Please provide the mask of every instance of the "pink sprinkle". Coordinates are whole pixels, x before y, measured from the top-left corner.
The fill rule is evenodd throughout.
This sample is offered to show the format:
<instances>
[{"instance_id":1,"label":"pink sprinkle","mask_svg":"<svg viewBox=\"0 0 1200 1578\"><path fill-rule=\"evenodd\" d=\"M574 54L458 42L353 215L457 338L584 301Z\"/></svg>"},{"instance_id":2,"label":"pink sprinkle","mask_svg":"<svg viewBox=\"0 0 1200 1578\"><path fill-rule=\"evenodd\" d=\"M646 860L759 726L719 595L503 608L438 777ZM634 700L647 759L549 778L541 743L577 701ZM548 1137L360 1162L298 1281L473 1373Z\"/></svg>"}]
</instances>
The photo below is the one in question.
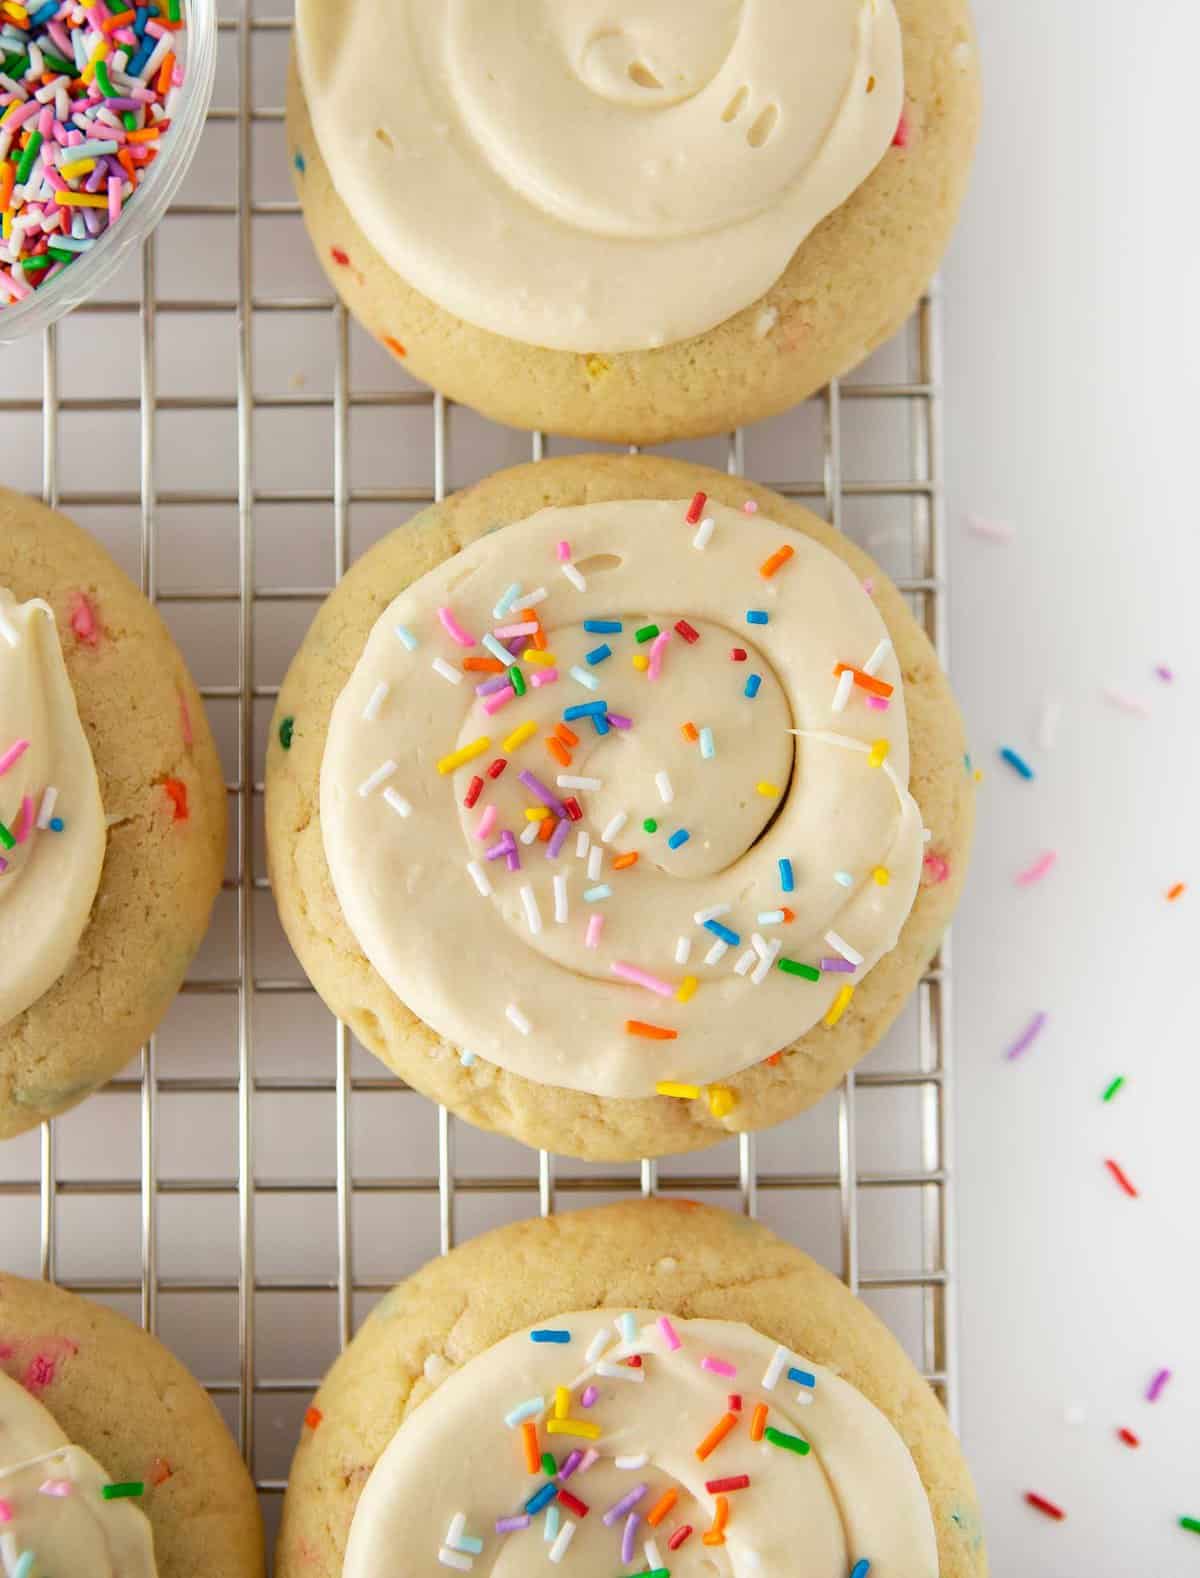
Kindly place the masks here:
<instances>
[{"instance_id":1,"label":"pink sprinkle","mask_svg":"<svg viewBox=\"0 0 1200 1578\"><path fill-rule=\"evenodd\" d=\"M557 545L557 557L560 562L569 562L571 558L571 550L569 542L565 540L560 540Z\"/></svg>"},{"instance_id":2,"label":"pink sprinkle","mask_svg":"<svg viewBox=\"0 0 1200 1578\"><path fill-rule=\"evenodd\" d=\"M1055 865L1058 858L1057 851L1046 851L1030 866L1017 874L1016 881L1018 885L1029 886L1039 881L1047 875Z\"/></svg>"},{"instance_id":3,"label":"pink sprinkle","mask_svg":"<svg viewBox=\"0 0 1200 1578\"><path fill-rule=\"evenodd\" d=\"M122 182L118 177L110 176L107 181L108 216L110 224L114 224L120 217L122 206Z\"/></svg>"},{"instance_id":4,"label":"pink sprinkle","mask_svg":"<svg viewBox=\"0 0 1200 1578\"><path fill-rule=\"evenodd\" d=\"M508 684L502 689L484 699L481 704L484 710L489 716L494 714L514 699L516 694L512 685Z\"/></svg>"},{"instance_id":5,"label":"pink sprinkle","mask_svg":"<svg viewBox=\"0 0 1200 1578\"><path fill-rule=\"evenodd\" d=\"M890 704L889 698L869 694L866 698L867 704L871 709L878 711L888 711Z\"/></svg>"},{"instance_id":6,"label":"pink sprinkle","mask_svg":"<svg viewBox=\"0 0 1200 1578\"><path fill-rule=\"evenodd\" d=\"M585 946L589 948L594 949L598 947L600 936L604 927L604 915L595 912L589 919L585 934Z\"/></svg>"},{"instance_id":7,"label":"pink sprinkle","mask_svg":"<svg viewBox=\"0 0 1200 1578\"><path fill-rule=\"evenodd\" d=\"M595 1385L589 1384L583 1391L580 1398L581 1404L584 1408L589 1408L593 1406L598 1396L598 1392Z\"/></svg>"},{"instance_id":8,"label":"pink sprinkle","mask_svg":"<svg viewBox=\"0 0 1200 1578\"><path fill-rule=\"evenodd\" d=\"M752 515L758 512L758 505L756 501L752 500L746 500L743 506L743 512L748 515Z\"/></svg>"},{"instance_id":9,"label":"pink sprinkle","mask_svg":"<svg viewBox=\"0 0 1200 1578\"><path fill-rule=\"evenodd\" d=\"M557 668L535 669L529 676L530 683L536 688L556 682L560 676Z\"/></svg>"},{"instance_id":10,"label":"pink sprinkle","mask_svg":"<svg viewBox=\"0 0 1200 1578\"><path fill-rule=\"evenodd\" d=\"M1172 683L1174 679L1173 671L1167 665L1156 665L1155 672L1159 679L1166 683Z\"/></svg>"},{"instance_id":11,"label":"pink sprinkle","mask_svg":"<svg viewBox=\"0 0 1200 1578\"><path fill-rule=\"evenodd\" d=\"M945 857L934 853L929 853L924 856L922 871L922 886L937 886L948 880L950 873L949 863Z\"/></svg>"},{"instance_id":12,"label":"pink sprinkle","mask_svg":"<svg viewBox=\"0 0 1200 1578\"><path fill-rule=\"evenodd\" d=\"M599 1453L593 1448L588 1448L584 1453L577 1472L583 1473L595 1464L599 1457Z\"/></svg>"},{"instance_id":13,"label":"pink sprinkle","mask_svg":"<svg viewBox=\"0 0 1200 1578\"><path fill-rule=\"evenodd\" d=\"M862 583L863 589L868 596L874 596L875 585L873 578L865 578Z\"/></svg>"},{"instance_id":14,"label":"pink sprinkle","mask_svg":"<svg viewBox=\"0 0 1200 1578\"><path fill-rule=\"evenodd\" d=\"M516 637L536 634L539 628L537 622L527 622L518 624L498 627L493 632L496 637L507 640Z\"/></svg>"},{"instance_id":15,"label":"pink sprinkle","mask_svg":"<svg viewBox=\"0 0 1200 1578\"><path fill-rule=\"evenodd\" d=\"M19 816L13 834L16 844L20 845L26 842L33 829L35 821L35 811L34 802L31 796L25 795L22 799Z\"/></svg>"},{"instance_id":16,"label":"pink sprinkle","mask_svg":"<svg viewBox=\"0 0 1200 1578\"><path fill-rule=\"evenodd\" d=\"M17 739L0 757L0 777L8 772L28 749L30 742L26 739Z\"/></svg>"},{"instance_id":17,"label":"pink sprinkle","mask_svg":"<svg viewBox=\"0 0 1200 1578\"><path fill-rule=\"evenodd\" d=\"M682 1345L681 1340L668 1317L659 1316L657 1323L670 1351L678 1351Z\"/></svg>"},{"instance_id":18,"label":"pink sprinkle","mask_svg":"<svg viewBox=\"0 0 1200 1578\"><path fill-rule=\"evenodd\" d=\"M5 1500L0 1500L0 1523L7 1523L13 1520L14 1514L11 1504Z\"/></svg>"},{"instance_id":19,"label":"pink sprinkle","mask_svg":"<svg viewBox=\"0 0 1200 1578\"><path fill-rule=\"evenodd\" d=\"M94 610L87 596L80 592L77 597L70 621L71 627L78 639L90 645L95 645L97 640L97 628Z\"/></svg>"},{"instance_id":20,"label":"pink sprinkle","mask_svg":"<svg viewBox=\"0 0 1200 1578\"><path fill-rule=\"evenodd\" d=\"M1172 1372L1165 1368L1158 1371L1153 1378L1145 1394L1147 1401L1153 1403L1157 1401L1168 1382L1172 1377Z\"/></svg>"},{"instance_id":21,"label":"pink sprinkle","mask_svg":"<svg viewBox=\"0 0 1200 1578\"><path fill-rule=\"evenodd\" d=\"M909 147L910 137L910 132L906 116L902 110L893 140L892 145L901 149Z\"/></svg>"},{"instance_id":22,"label":"pink sprinkle","mask_svg":"<svg viewBox=\"0 0 1200 1578\"><path fill-rule=\"evenodd\" d=\"M715 1356L707 1355L700 1360L700 1368L725 1377L731 1378L737 1375L737 1367Z\"/></svg>"},{"instance_id":23,"label":"pink sprinkle","mask_svg":"<svg viewBox=\"0 0 1200 1578\"><path fill-rule=\"evenodd\" d=\"M1039 1010L1034 1016L1026 1028L1007 1050L1006 1055L1007 1060L1013 1060L1021 1056L1032 1044L1044 1028L1048 1017L1045 1012Z\"/></svg>"},{"instance_id":24,"label":"pink sprinkle","mask_svg":"<svg viewBox=\"0 0 1200 1578\"><path fill-rule=\"evenodd\" d=\"M623 979L640 986L664 998L674 997L675 989L672 984L654 976L640 967L620 961L614 961L610 966L612 973Z\"/></svg>"},{"instance_id":25,"label":"pink sprinkle","mask_svg":"<svg viewBox=\"0 0 1200 1578\"><path fill-rule=\"evenodd\" d=\"M471 647L475 645L475 638L467 633L455 617L449 607L443 606L438 608L438 617L443 626L454 641L464 647Z\"/></svg>"},{"instance_id":26,"label":"pink sprinkle","mask_svg":"<svg viewBox=\"0 0 1200 1578\"><path fill-rule=\"evenodd\" d=\"M1150 717L1150 708L1139 699L1127 693L1110 688L1106 688L1102 693L1104 699L1111 705L1118 709L1135 716L1144 717Z\"/></svg>"},{"instance_id":27,"label":"pink sprinkle","mask_svg":"<svg viewBox=\"0 0 1200 1578\"><path fill-rule=\"evenodd\" d=\"M1014 536L1013 528L1006 523L989 520L974 514L968 514L966 520L967 528L972 534L996 542L1010 542Z\"/></svg>"},{"instance_id":28,"label":"pink sprinkle","mask_svg":"<svg viewBox=\"0 0 1200 1578\"><path fill-rule=\"evenodd\" d=\"M47 1479L39 1488L39 1494L47 1496L62 1498L70 1496L74 1490L71 1482L67 1480Z\"/></svg>"},{"instance_id":29,"label":"pink sprinkle","mask_svg":"<svg viewBox=\"0 0 1200 1578\"><path fill-rule=\"evenodd\" d=\"M181 732L185 748L190 749L194 742L193 728L186 696L180 691L178 695L181 719Z\"/></svg>"},{"instance_id":30,"label":"pink sprinkle","mask_svg":"<svg viewBox=\"0 0 1200 1578\"><path fill-rule=\"evenodd\" d=\"M475 837L481 841L487 839L495 825L498 815L497 807L493 804L489 804L482 813L475 830Z\"/></svg>"},{"instance_id":31,"label":"pink sprinkle","mask_svg":"<svg viewBox=\"0 0 1200 1578\"><path fill-rule=\"evenodd\" d=\"M670 640L671 631L664 631L654 638L651 644L648 669L648 678L653 681L658 679L661 673L664 648Z\"/></svg>"}]
</instances>

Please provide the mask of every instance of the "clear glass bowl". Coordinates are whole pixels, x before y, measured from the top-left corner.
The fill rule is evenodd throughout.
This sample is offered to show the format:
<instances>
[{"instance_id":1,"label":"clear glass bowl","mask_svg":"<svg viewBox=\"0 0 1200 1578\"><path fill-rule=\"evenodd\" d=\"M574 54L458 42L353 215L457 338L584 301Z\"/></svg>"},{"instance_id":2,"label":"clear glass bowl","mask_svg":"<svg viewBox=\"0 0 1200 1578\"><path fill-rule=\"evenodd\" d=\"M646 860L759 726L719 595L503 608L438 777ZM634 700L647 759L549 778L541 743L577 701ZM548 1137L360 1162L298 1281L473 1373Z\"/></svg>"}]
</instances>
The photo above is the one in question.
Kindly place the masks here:
<instances>
[{"instance_id":1,"label":"clear glass bowl","mask_svg":"<svg viewBox=\"0 0 1200 1578\"><path fill-rule=\"evenodd\" d=\"M82 258L20 302L0 307L0 345L44 329L95 294L154 230L179 188L195 155L213 93L217 51L217 0L185 0L186 75L169 133L162 141L162 150L118 219Z\"/></svg>"}]
</instances>

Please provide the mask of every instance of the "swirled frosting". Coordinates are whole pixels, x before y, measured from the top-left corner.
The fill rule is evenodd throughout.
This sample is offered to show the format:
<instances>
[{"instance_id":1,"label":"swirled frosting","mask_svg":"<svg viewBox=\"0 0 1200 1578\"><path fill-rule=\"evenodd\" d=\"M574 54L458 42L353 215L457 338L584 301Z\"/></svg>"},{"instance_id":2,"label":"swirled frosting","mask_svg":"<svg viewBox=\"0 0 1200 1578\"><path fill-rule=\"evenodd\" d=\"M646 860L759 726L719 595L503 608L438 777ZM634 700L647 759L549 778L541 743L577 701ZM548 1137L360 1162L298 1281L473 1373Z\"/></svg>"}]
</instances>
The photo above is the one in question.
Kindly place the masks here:
<instances>
[{"instance_id":1,"label":"swirled frosting","mask_svg":"<svg viewBox=\"0 0 1200 1578\"><path fill-rule=\"evenodd\" d=\"M10 592L0 587L0 959L0 1026L25 1010L59 978L75 953L97 891L106 845L105 820L95 766L63 660L52 610L39 600L18 604Z\"/></svg>"},{"instance_id":2,"label":"swirled frosting","mask_svg":"<svg viewBox=\"0 0 1200 1578\"><path fill-rule=\"evenodd\" d=\"M773 284L806 234L853 193L883 156L897 128L903 97L902 37L891 0L405 0L297 0L298 62L315 133L335 186L376 250L407 282L469 323L535 345L578 351L645 349L700 334L751 304Z\"/></svg>"},{"instance_id":3,"label":"swirled frosting","mask_svg":"<svg viewBox=\"0 0 1200 1578\"><path fill-rule=\"evenodd\" d=\"M899 666L874 603L845 563L808 536L710 502L619 501L548 510L479 540L408 587L381 615L333 711L321 772L321 821L328 862L341 907L366 956L401 999L449 1042L537 1082L610 1096L692 1093L773 1053L824 1019L836 1021L861 977L895 942L917 892L923 849L922 816L908 791L909 747Z\"/></svg>"},{"instance_id":4,"label":"swirled frosting","mask_svg":"<svg viewBox=\"0 0 1200 1578\"><path fill-rule=\"evenodd\" d=\"M930 1506L908 1448L883 1414L848 1382L737 1322L671 1319L651 1312L568 1314L507 1338L455 1371L405 1421L376 1464L358 1504L347 1548L343 1578L431 1578L449 1568L503 1578L539 1571L547 1558L567 1575L669 1570L672 1578L774 1578L839 1578L869 1570L871 1578L937 1578L938 1560Z\"/></svg>"},{"instance_id":5,"label":"swirled frosting","mask_svg":"<svg viewBox=\"0 0 1200 1578\"><path fill-rule=\"evenodd\" d=\"M48 1411L16 1382L0 1373L0 1563L7 1574L25 1571L19 1564L27 1552L34 1557L27 1570L42 1578L157 1578L151 1529L147 1518L127 1495L105 1500L104 1489L112 1485L111 1477L84 1449L70 1443Z\"/></svg>"}]
</instances>

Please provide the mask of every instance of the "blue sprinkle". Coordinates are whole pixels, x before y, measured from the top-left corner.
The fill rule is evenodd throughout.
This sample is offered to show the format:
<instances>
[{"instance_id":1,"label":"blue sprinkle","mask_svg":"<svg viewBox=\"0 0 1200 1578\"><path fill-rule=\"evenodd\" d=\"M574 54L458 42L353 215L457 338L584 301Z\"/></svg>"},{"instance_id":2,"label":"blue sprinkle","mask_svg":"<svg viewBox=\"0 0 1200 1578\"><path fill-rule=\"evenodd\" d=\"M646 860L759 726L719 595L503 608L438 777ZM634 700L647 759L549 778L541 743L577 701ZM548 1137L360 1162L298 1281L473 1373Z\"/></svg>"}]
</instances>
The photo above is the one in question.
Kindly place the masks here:
<instances>
[{"instance_id":1,"label":"blue sprinkle","mask_svg":"<svg viewBox=\"0 0 1200 1578\"><path fill-rule=\"evenodd\" d=\"M546 1543L553 1543L559 1531L560 1509L556 1501L547 1508L544 1529L544 1538Z\"/></svg>"},{"instance_id":2,"label":"blue sprinkle","mask_svg":"<svg viewBox=\"0 0 1200 1578\"><path fill-rule=\"evenodd\" d=\"M715 936L730 946L737 946L741 940L740 935L713 918L702 923L704 928L708 930Z\"/></svg>"},{"instance_id":3,"label":"blue sprinkle","mask_svg":"<svg viewBox=\"0 0 1200 1578\"><path fill-rule=\"evenodd\" d=\"M850 1578L866 1578L870 1570L870 1561L863 1559L856 1563L850 1574Z\"/></svg>"},{"instance_id":4,"label":"blue sprinkle","mask_svg":"<svg viewBox=\"0 0 1200 1578\"><path fill-rule=\"evenodd\" d=\"M766 611L757 609L751 609L746 612L746 623L753 625L766 625L769 621L769 616Z\"/></svg>"},{"instance_id":5,"label":"blue sprinkle","mask_svg":"<svg viewBox=\"0 0 1200 1578\"><path fill-rule=\"evenodd\" d=\"M419 646L418 639L406 626L398 625L395 629L395 634L408 651L413 651Z\"/></svg>"},{"instance_id":6,"label":"blue sprinkle","mask_svg":"<svg viewBox=\"0 0 1200 1578\"><path fill-rule=\"evenodd\" d=\"M616 620L588 619L583 622L584 631L591 633L621 633L623 629L623 622Z\"/></svg>"},{"instance_id":7,"label":"blue sprinkle","mask_svg":"<svg viewBox=\"0 0 1200 1578\"><path fill-rule=\"evenodd\" d=\"M595 665L604 661L612 655L611 646L607 643L602 643L588 652L585 656L588 664Z\"/></svg>"},{"instance_id":8,"label":"blue sprinkle","mask_svg":"<svg viewBox=\"0 0 1200 1578\"><path fill-rule=\"evenodd\" d=\"M302 175L306 173L306 165L303 154L297 150L294 156L294 164L296 171Z\"/></svg>"},{"instance_id":9,"label":"blue sprinkle","mask_svg":"<svg viewBox=\"0 0 1200 1578\"><path fill-rule=\"evenodd\" d=\"M609 723L606 714L597 713L592 716L592 721L597 734L602 736L607 734L610 730L611 725Z\"/></svg>"},{"instance_id":10,"label":"blue sprinkle","mask_svg":"<svg viewBox=\"0 0 1200 1578\"><path fill-rule=\"evenodd\" d=\"M783 891L789 893L794 891L795 886L793 869L791 860L787 858L780 858L778 863L781 886Z\"/></svg>"},{"instance_id":11,"label":"blue sprinkle","mask_svg":"<svg viewBox=\"0 0 1200 1578\"><path fill-rule=\"evenodd\" d=\"M610 884L600 884L584 891L583 896L584 901L588 903L598 902L611 896L612 890Z\"/></svg>"},{"instance_id":12,"label":"blue sprinkle","mask_svg":"<svg viewBox=\"0 0 1200 1578\"><path fill-rule=\"evenodd\" d=\"M628 1344L636 1340L638 1333L636 1318L632 1312L625 1312L617 1319L623 1341Z\"/></svg>"},{"instance_id":13,"label":"blue sprinkle","mask_svg":"<svg viewBox=\"0 0 1200 1578\"><path fill-rule=\"evenodd\" d=\"M677 849L688 842L690 838L690 833L685 829L677 829L668 839L668 847L672 849Z\"/></svg>"},{"instance_id":14,"label":"blue sprinkle","mask_svg":"<svg viewBox=\"0 0 1200 1578\"><path fill-rule=\"evenodd\" d=\"M563 716L564 721L572 721L579 718L607 714L607 704L604 700L583 704L574 705L564 709Z\"/></svg>"},{"instance_id":15,"label":"blue sprinkle","mask_svg":"<svg viewBox=\"0 0 1200 1578\"><path fill-rule=\"evenodd\" d=\"M144 39L146 27L151 15L149 6L141 6L136 8L136 14L133 28L138 37Z\"/></svg>"},{"instance_id":16,"label":"blue sprinkle","mask_svg":"<svg viewBox=\"0 0 1200 1578\"><path fill-rule=\"evenodd\" d=\"M535 1343L543 1343L566 1344L570 1342L571 1335L568 1329L536 1329L530 1332L530 1338Z\"/></svg>"},{"instance_id":17,"label":"blue sprinkle","mask_svg":"<svg viewBox=\"0 0 1200 1578\"><path fill-rule=\"evenodd\" d=\"M810 1389L815 1389L816 1383L816 1377L809 1372L793 1367L788 1370L787 1377L790 1381Z\"/></svg>"},{"instance_id":18,"label":"blue sprinkle","mask_svg":"<svg viewBox=\"0 0 1200 1578\"><path fill-rule=\"evenodd\" d=\"M62 818L56 816L50 820L48 826L54 832L59 833L64 830L65 824Z\"/></svg>"},{"instance_id":19,"label":"blue sprinkle","mask_svg":"<svg viewBox=\"0 0 1200 1578\"><path fill-rule=\"evenodd\" d=\"M554 1483L550 1482L541 1487L525 1504L524 1511L532 1515L536 1514L557 1497L557 1488Z\"/></svg>"},{"instance_id":20,"label":"blue sprinkle","mask_svg":"<svg viewBox=\"0 0 1200 1578\"><path fill-rule=\"evenodd\" d=\"M744 695L748 698L752 699L757 695L761 685L761 676L756 673L750 675L747 680L744 691Z\"/></svg>"},{"instance_id":21,"label":"blue sprinkle","mask_svg":"<svg viewBox=\"0 0 1200 1578\"><path fill-rule=\"evenodd\" d=\"M51 19L55 16L59 8L56 0L47 0L47 3L36 10L28 14L28 22L36 27L40 27L42 23Z\"/></svg>"},{"instance_id":22,"label":"blue sprinkle","mask_svg":"<svg viewBox=\"0 0 1200 1578\"><path fill-rule=\"evenodd\" d=\"M1035 777L1034 771L1020 755L1009 747L1004 747L999 753L1002 760L1014 769L1022 779L1031 780Z\"/></svg>"},{"instance_id":23,"label":"blue sprinkle","mask_svg":"<svg viewBox=\"0 0 1200 1578\"><path fill-rule=\"evenodd\" d=\"M472 1067L477 1059L477 1055L472 1051L465 1048L459 1050L459 1056L461 1065L466 1068Z\"/></svg>"},{"instance_id":24,"label":"blue sprinkle","mask_svg":"<svg viewBox=\"0 0 1200 1578\"><path fill-rule=\"evenodd\" d=\"M699 745L701 757L705 759L711 759L715 753L712 729L704 726L699 732Z\"/></svg>"}]
</instances>

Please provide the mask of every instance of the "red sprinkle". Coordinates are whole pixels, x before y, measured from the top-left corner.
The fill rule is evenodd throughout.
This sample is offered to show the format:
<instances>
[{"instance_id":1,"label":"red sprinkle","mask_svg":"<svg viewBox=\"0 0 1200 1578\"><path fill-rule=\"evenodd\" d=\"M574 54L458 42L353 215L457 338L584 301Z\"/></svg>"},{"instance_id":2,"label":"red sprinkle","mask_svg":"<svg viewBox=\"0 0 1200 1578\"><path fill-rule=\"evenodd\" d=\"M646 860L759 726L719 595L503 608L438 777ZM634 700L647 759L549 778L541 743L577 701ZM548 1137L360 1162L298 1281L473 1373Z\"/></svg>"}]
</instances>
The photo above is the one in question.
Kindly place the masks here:
<instances>
[{"instance_id":1,"label":"red sprinkle","mask_svg":"<svg viewBox=\"0 0 1200 1578\"><path fill-rule=\"evenodd\" d=\"M635 1355L624 1361L626 1366L632 1368L639 1369L643 1367L643 1361L641 1355Z\"/></svg>"},{"instance_id":2,"label":"red sprinkle","mask_svg":"<svg viewBox=\"0 0 1200 1578\"><path fill-rule=\"evenodd\" d=\"M727 1407L729 1411L736 1412L740 1412L743 1406L741 1394L729 1394L727 1400Z\"/></svg>"},{"instance_id":3,"label":"red sprinkle","mask_svg":"<svg viewBox=\"0 0 1200 1578\"><path fill-rule=\"evenodd\" d=\"M699 634L688 621L681 619L676 622L674 627L677 633L689 644L694 644L700 639Z\"/></svg>"},{"instance_id":4,"label":"red sprinkle","mask_svg":"<svg viewBox=\"0 0 1200 1578\"><path fill-rule=\"evenodd\" d=\"M910 131L905 112L902 110L893 140L891 145L902 149L909 147L910 137Z\"/></svg>"},{"instance_id":5,"label":"red sprinkle","mask_svg":"<svg viewBox=\"0 0 1200 1578\"><path fill-rule=\"evenodd\" d=\"M1045 1498L1033 1492L1027 1492L1024 1498L1027 1504L1047 1516L1057 1521L1065 1520L1066 1512Z\"/></svg>"},{"instance_id":6,"label":"red sprinkle","mask_svg":"<svg viewBox=\"0 0 1200 1578\"><path fill-rule=\"evenodd\" d=\"M748 1488L750 1484L750 1477L744 1474L712 1480L705 1483L706 1491L713 1494L730 1492Z\"/></svg>"},{"instance_id":7,"label":"red sprinkle","mask_svg":"<svg viewBox=\"0 0 1200 1578\"><path fill-rule=\"evenodd\" d=\"M314 1431L323 1421L323 1412L315 1407L310 1406L306 1410L304 1418L305 1425Z\"/></svg>"},{"instance_id":8,"label":"red sprinkle","mask_svg":"<svg viewBox=\"0 0 1200 1578\"><path fill-rule=\"evenodd\" d=\"M1127 1428L1122 1427L1117 1432L1118 1437L1123 1443L1132 1448L1136 1448L1140 1446L1140 1439L1136 1434Z\"/></svg>"},{"instance_id":9,"label":"red sprinkle","mask_svg":"<svg viewBox=\"0 0 1200 1578\"><path fill-rule=\"evenodd\" d=\"M487 770L487 776L493 780L498 779L505 769L507 765L507 759L501 757L494 760L489 766Z\"/></svg>"},{"instance_id":10,"label":"red sprinkle","mask_svg":"<svg viewBox=\"0 0 1200 1578\"><path fill-rule=\"evenodd\" d=\"M684 1524L673 1533L668 1541L668 1550L674 1551L681 1547L692 1534L693 1530L692 1526Z\"/></svg>"},{"instance_id":11,"label":"red sprinkle","mask_svg":"<svg viewBox=\"0 0 1200 1578\"><path fill-rule=\"evenodd\" d=\"M686 514L686 522L692 526L698 523L707 500L706 492L698 491L693 497Z\"/></svg>"},{"instance_id":12,"label":"red sprinkle","mask_svg":"<svg viewBox=\"0 0 1200 1578\"><path fill-rule=\"evenodd\" d=\"M582 820L583 814L582 809L577 799L573 796L567 798L562 802L567 812L568 817L573 823Z\"/></svg>"},{"instance_id":13,"label":"red sprinkle","mask_svg":"<svg viewBox=\"0 0 1200 1578\"><path fill-rule=\"evenodd\" d=\"M183 781L169 777L164 782L163 786L173 806L173 821L178 822L189 820L188 794L187 787Z\"/></svg>"},{"instance_id":14,"label":"red sprinkle","mask_svg":"<svg viewBox=\"0 0 1200 1578\"><path fill-rule=\"evenodd\" d=\"M730 650L730 657L733 662L743 662L747 660L747 654L746 649L736 647Z\"/></svg>"},{"instance_id":15,"label":"red sprinkle","mask_svg":"<svg viewBox=\"0 0 1200 1578\"><path fill-rule=\"evenodd\" d=\"M342 248L334 246L330 249L333 260L340 266L346 267L350 265L350 257Z\"/></svg>"},{"instance_id":16,"label":"red sprinkle","mask_svg":"<svg viewBox=\"0 0 1200 1578\"><path fill-rule=\"evenodd\" d=\"M590 1509L589 1504L585 1503L564 1487L557 1492L557 1499L573 1513L580 1518L586 1517Z\"/></svg>"},{"instance_id":17,"label":"red sprinkle","mask_svg":"<svg viewBox=\"0 0 1200 1578\"><path fill-rule=\"evenodd\" d=\"M484 786L482 778L475 776L470 781L463 803L468 808L472 808L478 800Z\"/></svg>"},{"instance_id":18,"label":"red sprinkle","mask_svg":"<svg viewBox=\"0 0 1200 1578\"><path fill-rule=\"evenodd\" d=\"M1139 1192L1118 1163L1111 1159L1105 1159L1105 1165L1123 1192L1131 1198L1139 1198Z\"/></svg>"}]
</instances>

